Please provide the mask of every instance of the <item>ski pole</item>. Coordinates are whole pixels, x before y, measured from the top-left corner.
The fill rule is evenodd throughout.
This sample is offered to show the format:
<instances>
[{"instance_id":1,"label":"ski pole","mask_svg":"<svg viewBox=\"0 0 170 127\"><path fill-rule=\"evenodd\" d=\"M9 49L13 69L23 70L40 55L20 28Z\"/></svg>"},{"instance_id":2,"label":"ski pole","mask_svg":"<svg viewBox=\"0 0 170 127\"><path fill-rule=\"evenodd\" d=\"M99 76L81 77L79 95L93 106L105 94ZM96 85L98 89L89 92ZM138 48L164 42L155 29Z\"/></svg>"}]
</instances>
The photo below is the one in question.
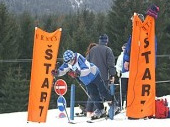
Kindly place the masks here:
<instances>
[{"instance_id":1,"label":"ski pole","mask_svg":"<svg viewBox=\"0 0 170 127\"><path fill-rule=\"evenodd\" d=\"M77 77L76 79L75 77L76 81L83 90L88 97L92 100L90 96L84 88L80 82L81 81L78 81ZM107 102L107 101L99 101L97 102L104 103L102 102ZM109 102L111 101L108 101L108 103ZM115 97L114 98L115 100Z\"/></svg>"},{"instance_id":2,"label":"ski pole","mask_svg":"<svg viewBox=\"0 0 170 127\"><path fill-rule=\"evenodd\" d=\"M76 81L85 93L91 100L91 97L90 96L81 84L80 81L78 81L77 77L76 79L75 77Z\"/></svg>"},{"instance_id":3,"label":"ski pole","mask_svg":"<svg viewBox=\"0 0 170 127\"><path fill-rule=\"evenodd\" d=\"M121 103L120 107L121 109L119 110L122 110L122 102L123 104L122 99L122 86L121 81L121 77L119 78L120 86L120 105Z\"/></svg>"}]
</instances>

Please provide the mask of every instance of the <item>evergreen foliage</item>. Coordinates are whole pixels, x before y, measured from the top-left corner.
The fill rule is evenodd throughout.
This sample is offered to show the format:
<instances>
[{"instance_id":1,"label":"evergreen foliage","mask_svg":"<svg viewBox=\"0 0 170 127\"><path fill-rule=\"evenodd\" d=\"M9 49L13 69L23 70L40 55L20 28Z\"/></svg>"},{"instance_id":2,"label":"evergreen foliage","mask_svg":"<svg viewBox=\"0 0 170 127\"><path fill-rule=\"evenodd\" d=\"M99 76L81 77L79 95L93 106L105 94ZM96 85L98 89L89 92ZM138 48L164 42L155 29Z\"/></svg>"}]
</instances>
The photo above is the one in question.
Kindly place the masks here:
<instances>
[{"instance_id":1,"label":"evergreen foliage","mask_svg":"<svg viewBox=\"0 0 170 127\"><path fill-rule=\"evenodd\" d=\"M62 54L66 49L70 49L76 52L80 52L83 56L89 43L94 42L98 43L98 39L100 35L106 33L109 37L109 45L112 49L116 57L120 54L122 44L126 42L128 38L131 34L132 24L130 19L134 12L141 13L145 15L147 8L151 3L154 3L160 7L160 11L158 15L158 19L156 21L156 33L158 44L157 55L165 55L170 54L170 47L169 43L170 37L170 5L169 0L112 0L112 6L107 14L101 12L96 14L87 8L89 7L78 10L74 13L63 14L56 12L53 14L48 13L34 16L28 12L13 15L11 12L10 14L7 7L2 3L0 3L0 60L3 60L0 63L0 113L9 112L19 111L23 111L27 110L28 98L29 84L31 68L31 63L5 63L4 60L17 59L32 59L33 44L34 38L34 33L35 27L39 27L44 30L48 32L52 32L61 27L63 29L61 39L58 58L62 58ZM170 61L169 57L157 57L156 76L157 81L169 80L170 65ZM68 76L60 77L68 83L68 91L65 97L69 107L70 95L70 91L69 91L71 84L76 84L76 100L80 101L82 100L86 101L87 97L78 85L76 81ZM166 83L158 83L157 86L157 96L162 96L170 93L170 89ZM50 104L50 108L56 108L57 99L58 95L57 96L52 88L52 92ZM58 62L60 62L60 66L62 64L62 60Z\"/></svg>"},{"instance_id":2,"label":"evergreen foliage","mask_svg":"<svg viewBox=\"0 0 170 127\"><path fill-rule=\"evenodd\" d=\"M34 21L30 14L28 12L24 12L23 15L22 13L20 17L19 15L19 21L18 21L20 25L20 35L19 33L20 37L19 43L20 45L19 50L21 53L20 57L18 58L23 59L31 59L32 57L33 48L34 34L34 30L35 26L34 25Z\"/></svg>"},{"instance_id":3,"label":"evergreen foliage","mask_svg":"<svg viewBox=\"0 0 170 127\"><path fill-rule=\"evenodd\" d=\"M106 29L107 27L108 34L112 43L110 45L113 49L114 54L117 56L119 55L121 50L121 46L127 41L132 32L132 21L129 19L133 16L134 12L143 14L144 15L146 11L147 6L146 5L146 0L139 0L141 1L135 0L113 0L113 3L111 9L108 13L108 21Z\"/></svg>"},{"instance_id":4,"label":"evergreen foliage","mask_svg":"<svg viewBox=\"0 0 170 127\"><path fill-rule=\"evenodd\" d=\"M13 59L17 59L19 56L19 52L18 50L19 46L18 39L18 26L16 22L16 20L13 15L9 13L7 8L6 7L3 3L0 3L0 59L3 60L9 59L7 60ZM5 82L3 82L4 78L4 73L5 73L8 66L10 66L11 64L0 63L0 87L1 89L1 85ZM11 66L15 66L15 64L14 64ZM0 91L0 95L1 97L1 93Z\"/></svg>"},{"instance_id":5,"label":"evergreen foliage","mask_svg":"<svg viewBox=\"0 0 170 127\"><path fill-rule=\"evenodd\" d=\"M159 5L160 11L158 15L158 19L156 21L156 28L157 44L157 54L165 55L170 54L170 45L168 43L170 39L170 4L168 0L154 0L154 3L158 5ZM158 57L157 59L156 76L156 80L159 81L163 81L169 79L170 65L170 57L166 56L167 57ZM160 83L158 84L157 85L157 96L161 96L166 95L170 93L170 88L166 85L169 83Z\"/></svg>"},{"instance_id":6,"label":"evergreen foliage","mask_svg":"<svg viewBox=\"0 0 170 127\"><path fill-rule=\"evenodd\" d=\"M25 79L24 75L22 75L22 71L21 67L15 68L9 67L9 68L6 74L4 79L4 83L1 84L1 88L0 91L2 94L2 96L0 98L0 113L3 113L14 112L27 110L28 98L29 83L28 80Z\"/></svg>"},{"instance_id":7,"label":"evergreen foliage","mask_svg":"<svg viewBox=\"0 0 170 127\"><path fill-rule=\"evenodd\" d=\"M0 58L3 59L14 59L18 58L19 54L17 51L18 47L19 47L19 43L17 42L18 40L18 25L16 24L16 20L13 15L10 14L7 9L3 3L0 3Z\"/></svg>"}]
</instances>

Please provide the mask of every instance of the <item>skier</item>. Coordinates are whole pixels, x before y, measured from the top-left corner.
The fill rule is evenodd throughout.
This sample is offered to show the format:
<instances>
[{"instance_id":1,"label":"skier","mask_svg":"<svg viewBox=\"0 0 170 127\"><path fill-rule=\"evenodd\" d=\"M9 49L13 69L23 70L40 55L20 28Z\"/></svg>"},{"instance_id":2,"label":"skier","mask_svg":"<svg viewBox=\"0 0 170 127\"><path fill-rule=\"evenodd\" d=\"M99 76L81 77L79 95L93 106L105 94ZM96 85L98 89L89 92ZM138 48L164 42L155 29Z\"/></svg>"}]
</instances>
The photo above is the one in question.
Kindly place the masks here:
<instances>
[{"instance_id":1,"label":"skier","mask_svg":"<svg viewBox=\"0 0 170 127\"><path fill-rule=\"evenodd\" d=\"M77 77L85 86L87 90L87 92L89 96L94 103L95 107L96 105L96 109L93 113L91 118L99 118L106 114L106 112L104 109L104 105L103 105L101 97L103 97L105 100L110 101L110 105L112 102L112 97L108 90L106 88L103 80L102 80L100 72L97 66L96 66L92 63L88 62L80 53L74 53L74 52L70 50L66 50L63 55L64 62L58 69L52 70L52 75L58 77L65 75L68 72L72 72L73 76L71 77Z\"/></svg>"}]
</instances>

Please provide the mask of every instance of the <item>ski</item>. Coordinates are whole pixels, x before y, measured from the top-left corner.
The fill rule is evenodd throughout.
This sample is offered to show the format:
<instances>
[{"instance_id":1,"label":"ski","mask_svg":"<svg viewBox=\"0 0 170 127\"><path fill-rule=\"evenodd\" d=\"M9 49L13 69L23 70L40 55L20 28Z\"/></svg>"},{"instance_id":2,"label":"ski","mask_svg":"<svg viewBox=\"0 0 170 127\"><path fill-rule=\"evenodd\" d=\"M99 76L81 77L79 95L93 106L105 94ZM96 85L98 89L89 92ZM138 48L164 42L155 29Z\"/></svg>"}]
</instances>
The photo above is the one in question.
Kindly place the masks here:
<instances>
[{"instance_id":1,"label":"ski","mask_svg":"<svg viewBox=\"0 0 170 127\"><path fill-rule=\"evenodd\" d=\"M103 121L108 119L108 116L104 116L102 117L89 120L85 121L88 123L93 123Z\"/></svg>"},{"instance_id":2,"label":"ski","mask_svg":"<svg viewBox=\"0 0 170 127\"><path fill-rule=\"evenodd\" d=\"M77 124L74 122L70 121L67 123L72 124Z\"/></svg>"},{"instance_id":3,"label":"ski","mask_svg":"<svg viewBox=\"0 0 170 127\"><path fill-rule=\"evenodd\" d=\"M103 115L99 118L95 117L91 117L91 119L86 121L88 123L92 123L101 121L109 119L107 118L109 117L105 114Z\"/></svg>"},{"instance_id":4,"label":"ski","mask_svg":"<svg viewBox=\"0 0 170 127\"><path fill-rule=\"evenodd\" d=\"M75 113L75 116L78 117L86 117L86 115L85 114L81 112L82 113Z\"/></svg>"}]
</instances>

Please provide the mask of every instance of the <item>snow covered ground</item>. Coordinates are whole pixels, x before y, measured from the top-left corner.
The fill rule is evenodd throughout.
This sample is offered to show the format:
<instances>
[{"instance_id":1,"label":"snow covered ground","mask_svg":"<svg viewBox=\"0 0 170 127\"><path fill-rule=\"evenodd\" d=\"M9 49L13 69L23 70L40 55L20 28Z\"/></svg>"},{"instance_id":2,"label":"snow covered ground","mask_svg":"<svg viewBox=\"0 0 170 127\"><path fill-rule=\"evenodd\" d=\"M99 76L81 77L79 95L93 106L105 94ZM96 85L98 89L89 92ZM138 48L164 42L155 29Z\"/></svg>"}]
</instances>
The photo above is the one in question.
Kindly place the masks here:
<instances>
[{"instance_id":1,"label":"snow covered ground","mask_svg":"<svg viewBox=\"0 0 170 127\"><path fill-rule=\"evenodd\" d=\"M119 114L114 117L114 120L104 120L93 123L88 123L86 122L87 118L85 117L75 117L73 122L77 123L75 124L70 124L69 125L68 120L65 116L65 118L60 118L58 117L59 113L59 110L57 109L53 109L48 111L47 119L46 123L39 123L31 122L27 123L27 112L20 112L12 113L0 114L0 127L169 127L170 125L170 119L157 119L139 120L130 120L126 119L126 117L124 113ZM75 110L75 112L80 112L78 107L76 107ZM70 112L69 108L67 108L68 113Z\"/></svg>"}]
</instances>

